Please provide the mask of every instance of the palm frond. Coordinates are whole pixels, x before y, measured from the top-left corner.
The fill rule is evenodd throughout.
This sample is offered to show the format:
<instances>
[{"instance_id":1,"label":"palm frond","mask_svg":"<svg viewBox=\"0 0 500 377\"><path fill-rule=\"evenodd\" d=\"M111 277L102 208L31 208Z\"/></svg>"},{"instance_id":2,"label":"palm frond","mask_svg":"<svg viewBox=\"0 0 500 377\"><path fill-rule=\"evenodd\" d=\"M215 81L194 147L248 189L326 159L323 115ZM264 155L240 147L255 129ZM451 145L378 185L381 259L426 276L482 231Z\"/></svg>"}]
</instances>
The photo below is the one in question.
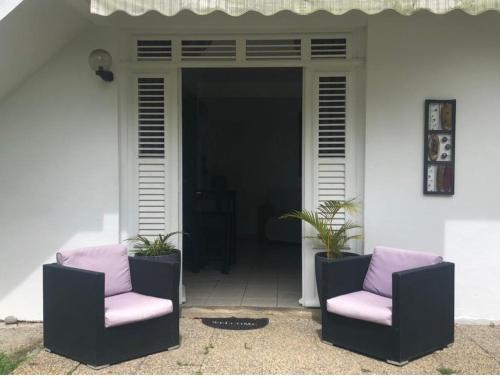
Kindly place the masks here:
<instances>
[{"instance_id":1,"label":"palm frond","mask_svg":"<svg viewBox=\"0 0 500 377\"><path fill-rule=\"evenodd\" d=\"M177 234L186 234L185 232L179 231L176 231L168 233L162 237L166 238L165 239L165 240L168 239L173 236Z\"/></svg>"},{"instance_id":2,"label":"palm frond","mask_svg":"<svg viewBox=\"0 0 500 377\"><path fill-rule=\"evenodd\" d=\"M351 231L362 227L348 220L338 226L333 225L336 217L342 210L346 213L356 213L360 207L357 201L353 198L344 201L332 200L325 201L319 205L317 211L304 210L300 211L292 211L281 216L280 219L297 219L306 222L316 230L317 234L315 237L306 237L309 238L316 238L320 240L326 248L329 255L335 257L341 255L341 250L344 248L348 241L362 237L361 234L351 235Z\"/></svg>"}]
</instances>

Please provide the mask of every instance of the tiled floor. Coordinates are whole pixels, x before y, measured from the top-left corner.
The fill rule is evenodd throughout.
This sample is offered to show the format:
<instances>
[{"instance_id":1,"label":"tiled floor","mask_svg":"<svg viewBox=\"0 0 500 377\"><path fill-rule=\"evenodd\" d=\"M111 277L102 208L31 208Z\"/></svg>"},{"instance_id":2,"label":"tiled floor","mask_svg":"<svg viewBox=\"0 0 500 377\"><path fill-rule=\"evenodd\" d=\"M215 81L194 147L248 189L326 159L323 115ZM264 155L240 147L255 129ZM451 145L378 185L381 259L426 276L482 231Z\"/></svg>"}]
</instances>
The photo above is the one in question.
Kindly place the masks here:
<instances>
[{"instance_id":1,"label":"tiled floor","mask_svg":"<svg viewBox=\"0 0 500 377\"><path fill-rule=\"evenodd\" d=\"M278 244L260 245L256 242L246 241L238 243L238 253L237 264L232 267L229 274L223 274L215 269L205 269L198 273L184 272L183 282L186 288L186 301L185 306L229 306L233 307L246 306L274 308L272 307L300 307L298 301L301 296L301 269L300 246L296 245Z\"/></svg>"}]
</instances>

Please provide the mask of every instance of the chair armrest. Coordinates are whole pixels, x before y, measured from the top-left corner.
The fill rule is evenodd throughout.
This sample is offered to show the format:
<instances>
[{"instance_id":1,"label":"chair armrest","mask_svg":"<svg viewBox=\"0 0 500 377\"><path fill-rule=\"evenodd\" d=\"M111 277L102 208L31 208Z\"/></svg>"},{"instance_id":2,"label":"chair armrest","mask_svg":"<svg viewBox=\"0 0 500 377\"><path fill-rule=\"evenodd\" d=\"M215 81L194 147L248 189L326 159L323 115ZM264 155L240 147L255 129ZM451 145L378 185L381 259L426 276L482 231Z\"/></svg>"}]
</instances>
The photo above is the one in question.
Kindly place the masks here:
<instances>
[{"instance_id":1,"label":"chair armrest","mask_svg":"<svg viewBox=\"0 0 500 377\"><path fill-rule=\"evenodd\" d=\"M454 325L454 263L443 262L438 264L392 273L393 289L393 326L398 329L402 339L410 339L414 344L425 342L431 337L445 339L446 344L453 343Z\"/></svg>"},{"instance_id":2,"label":"chair armrest","mask_svg":"<svg viewBox=\"0 0 500 377\"><path fill-rule=\"evenodd\" d=\"M54 263L43 265L43 300L44 342L49 349L52 344L76 339L83 345L95 347L96 334L104 328L104 273L62 266Z\"/></svg>"},{"instance_id":3,"label":"chair armrest","mask_svg":"<svg viewBox=\"0 0 500 377\"><path fill-rule=\"evenodd\" d=\"M133 291L142 294L162 298L169 299L174 303L174 308L179 305L180 264L177 262L150 260L133 257L129 257L131 276Z\"/></svg>"},{"instance_id":4,"label":"chair armrest","mask_svg":"<svg viewBox=\"0 0 500 377\"><path fill-rule=\"evenodd\" d=\"M323 263L322 278L322 286L324 294L324 299L330 298L362 290L363 283L371 260L371 255L348 257L336 260L331 263Z\"/></svg>"}]
</instances>

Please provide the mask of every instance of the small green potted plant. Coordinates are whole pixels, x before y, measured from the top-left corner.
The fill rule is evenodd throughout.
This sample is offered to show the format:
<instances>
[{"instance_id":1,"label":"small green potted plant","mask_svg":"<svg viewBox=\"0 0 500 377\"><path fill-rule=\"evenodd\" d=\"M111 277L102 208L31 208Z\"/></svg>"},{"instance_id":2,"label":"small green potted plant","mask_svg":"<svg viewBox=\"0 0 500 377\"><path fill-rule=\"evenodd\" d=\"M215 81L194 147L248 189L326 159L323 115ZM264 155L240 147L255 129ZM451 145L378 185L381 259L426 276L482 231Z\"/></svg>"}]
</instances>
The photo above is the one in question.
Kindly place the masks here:
<instances>
[{"instance_id":1,"label":"small green potted plant","mask_svg":"<svg viewBox=\"0 0 500 377\"><path fill-rule=\"evenodd\" d=\"M343 224L335 226L333 222L336 216L342 209L346 213L355 213L360 209L360 205L353 199L343 201L335 200L329 200L324 202L318 207L317 211L301 210L303 211L292 211L280 217L283 219L288 218L301 220L311 225L316 231L318 235L307 237L319 240L322 246L319 252L315 253L315 263L316 283L321 304L323 304L321 289L321 273L323 263L331 263L340 258L356 256L359 254L346 251L348 241L362 238L362 234L352 234L352 231L362 227L348 220L346 220Z\"/></svg>"},{"instance_id":2,"label":"small green potted plant","mask_svg":"<svg viewBox=\"0 0 500 377\"><path fill-rule=\"evenodd\" d=\"M175 231L177 232L172 232L165 235L160 234L152 240L147 237L138 235L127 240L130 241L135 242L134 247L131 251L134 255L134 257L144 259L152 259L160 261L180 261L180 252L169 239L176 234L179 234L183 232Z\"/></svg>"}]
</instances>

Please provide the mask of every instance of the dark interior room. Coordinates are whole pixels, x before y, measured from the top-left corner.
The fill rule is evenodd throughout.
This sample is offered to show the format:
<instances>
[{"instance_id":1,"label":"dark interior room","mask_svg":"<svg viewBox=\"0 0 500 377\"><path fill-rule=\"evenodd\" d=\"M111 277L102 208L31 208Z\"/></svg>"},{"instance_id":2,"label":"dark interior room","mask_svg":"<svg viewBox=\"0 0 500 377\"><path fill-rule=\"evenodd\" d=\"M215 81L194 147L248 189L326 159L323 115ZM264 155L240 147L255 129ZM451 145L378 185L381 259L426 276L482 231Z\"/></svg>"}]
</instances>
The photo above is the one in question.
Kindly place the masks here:
<instances>
[{"instance_id":1,"label":"dark interior room","mask_svg":"<svg viewBox=\"0 0 500 377\"><path fill-rule=\"evenodd\" d=\"M293 273L300 282L301 227L298 221L278 219L282 214L301 207L302 166L301 161L302 125L302 70L295 68L218 69L184 69L182 78L183 100L183 227L185 234L183 241L185 280L188 287L190 275L199 280L211 274L223 280L225 274L240 277L242 281L247 277L282 271L290 278Z\"/></svg>"}]
</instances>

